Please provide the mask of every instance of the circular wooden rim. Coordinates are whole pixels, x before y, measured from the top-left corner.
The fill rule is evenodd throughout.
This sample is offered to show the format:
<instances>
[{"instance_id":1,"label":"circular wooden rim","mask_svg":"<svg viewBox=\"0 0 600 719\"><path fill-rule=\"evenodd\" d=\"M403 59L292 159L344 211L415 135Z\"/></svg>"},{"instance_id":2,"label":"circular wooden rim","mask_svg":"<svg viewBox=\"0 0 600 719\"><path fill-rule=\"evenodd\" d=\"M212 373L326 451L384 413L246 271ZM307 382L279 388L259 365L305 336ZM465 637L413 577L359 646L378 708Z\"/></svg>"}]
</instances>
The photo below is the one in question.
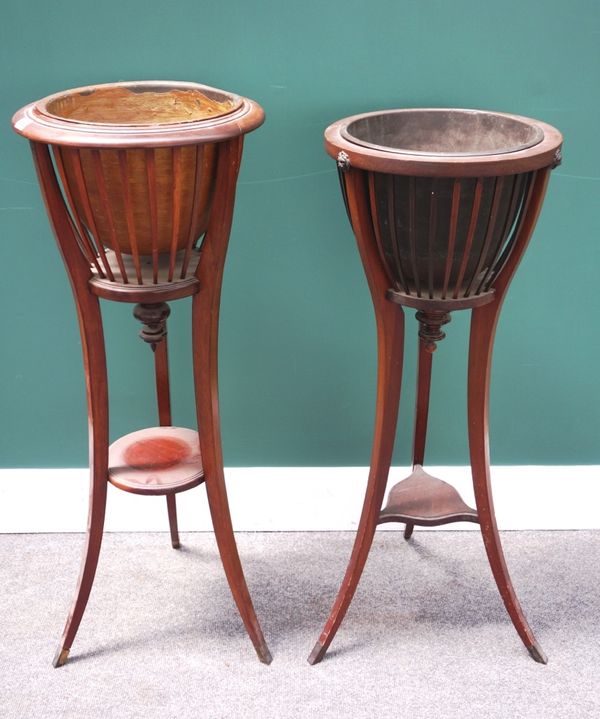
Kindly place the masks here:
<instances>
[{"instance_id":1,"label":"circular wooden rim","mask_svg":"<svg viewBox=\"0 0 600 719\"><path fill-rule=\"evenodd\" d=\"M254 130L264 122L264 111L256 102L220 89L196 83L176 81L140 81L102 84L76 88L51 95L29 104L17 111L13 117L12 124L15 131L31 140L50 144L83 147L146 147L177 146L225 140ZM176 89L194 89L207 93L215 93L229 97L234 105L231 111L217 117L187 122L177 122L148 125L133 125L75 121L50 114L46 109L48 104L67 93L89 92L101 88L113 88L139 86L161 88L171 86Z\"/></svg>"},{"instance_id":2,"label":"circular wooden rim","mask_svg":"<svg viewBox=\"0 0 600 719\"><path fill-rule=\"evenodd\" d=\"M341 119L328 126L325 131L325 147L328 154L339 162L342 167L353 167L370 171L415 176L438 177L462 177L493 176L526 172L558 164L560 160L560 150L563 139L561 133L555 128L541 121L519 115L490 111L485 112L533 125L543 133L542 141L530 147L496 154L466 155L418 154L393 150L381 150L348 140L346 128L352 123L366 117L397 111L392 109L359 114ZM459 108L405 108L411 111L425 111L484 112Z\"/></svg>"}]
</instances>

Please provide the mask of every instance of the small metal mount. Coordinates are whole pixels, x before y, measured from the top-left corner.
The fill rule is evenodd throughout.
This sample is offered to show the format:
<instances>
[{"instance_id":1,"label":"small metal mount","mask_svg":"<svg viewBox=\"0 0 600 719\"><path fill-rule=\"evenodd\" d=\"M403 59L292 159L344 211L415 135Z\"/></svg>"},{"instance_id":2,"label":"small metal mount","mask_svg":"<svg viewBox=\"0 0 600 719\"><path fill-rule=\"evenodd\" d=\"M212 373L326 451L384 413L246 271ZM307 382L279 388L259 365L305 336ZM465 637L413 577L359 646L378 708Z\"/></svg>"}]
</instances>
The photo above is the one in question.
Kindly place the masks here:
<instances>
[{"instance_id":1,"label":"small metal mount","mask_svg":"<svg viewBox=\"0 0 600 719\"><path fill-rule=\"evenodd\" d=\"M143 303L136 304L133 310L134 317L144 325L139 334L140 338L151 346L152 351L155 351L157 345L166 337L167 333L166 321L170 314L170 306L165 302L149 304Z\"/></svg>"},{"instance_id":2,"label":"small metal mount","mask_svg":"<svg viewBox=\"0 0 600 719\"><path fill-rule=\"evenodd\" d=\"M342 172L347 172L350 167L350 159L347 153L343 151L340 151L337 157L337 163L338 169Z\"/></svg>"},{"instance_id":3,"label":"small metal mount","mask_svg":"<svg viewBox=\"0 0 600 719\"><path fill-rule=\"evenodd\" d=\"M437 348L437 343L445 338L446 334L440 328L451 321L450 313L436 310L426 311L420 310L416 312L415 317L420 324L419 329L419 337L424 341L426 352L433 353Z\"/></svg>"},{"instance_id":4,"label":"small metal mount","mask_svg":"<svg viewBox=\"0 0 600 719\"><path fill-rule=\"evenodd\" d=\"M559 166L562 162L562 146L555 151L553 164L551 169L554 169Z\"/></svg>"}]
</instances>

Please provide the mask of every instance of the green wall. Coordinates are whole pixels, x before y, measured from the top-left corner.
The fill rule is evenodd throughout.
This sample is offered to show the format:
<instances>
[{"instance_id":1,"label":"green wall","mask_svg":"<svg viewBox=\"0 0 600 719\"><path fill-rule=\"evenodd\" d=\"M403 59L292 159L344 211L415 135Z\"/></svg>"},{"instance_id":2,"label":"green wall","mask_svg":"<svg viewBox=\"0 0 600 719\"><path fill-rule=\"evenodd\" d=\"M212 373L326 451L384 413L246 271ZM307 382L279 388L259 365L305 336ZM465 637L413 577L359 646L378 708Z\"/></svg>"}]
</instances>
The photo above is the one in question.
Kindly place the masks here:
<instances>
[{"instance_id":1,"label":"green wall","mask_svg":"<svg viewBox=\"0 0 600 719\"><path fill-rule=\"evenodd\" d=\"M11 133L8 120L18 107L51 93L80 85L128 79L178 79L202 82L253 97L266 108L267 123L247 139L224 286L221 326L221 400L225 458L228 465L362 465L368 463L375 393L375 340L372 308L353 239L342 206L334 165L321 148L324 126L345 115L387 107L450 106L494 109L537 117L557 126L565 134L564 163L553 175L539 227L506 302L497 337L491 405L492 459L495 463L600 464L600 220L599 216L600 50L600 6L596 0L481 2L477 0L272 1L160 2L153 0L25 0L3 6L0 49L3 130L0 136L0 247L2 275L0 370L2 421L0 463L5 466L81 466L87 463L87 430L79 339L70 292L42 206L26 141ZM155 423L150 353L139 339L129 306L105 305L111 386L111 437ZM457 313L435 357L429 463L467 463L465 383L468 313ZM193 427L188 300L175 303L170 331L175 422ZM406 372L395 462L409 463L417 327L410 311Z\"/></svg>"}]
</instances>

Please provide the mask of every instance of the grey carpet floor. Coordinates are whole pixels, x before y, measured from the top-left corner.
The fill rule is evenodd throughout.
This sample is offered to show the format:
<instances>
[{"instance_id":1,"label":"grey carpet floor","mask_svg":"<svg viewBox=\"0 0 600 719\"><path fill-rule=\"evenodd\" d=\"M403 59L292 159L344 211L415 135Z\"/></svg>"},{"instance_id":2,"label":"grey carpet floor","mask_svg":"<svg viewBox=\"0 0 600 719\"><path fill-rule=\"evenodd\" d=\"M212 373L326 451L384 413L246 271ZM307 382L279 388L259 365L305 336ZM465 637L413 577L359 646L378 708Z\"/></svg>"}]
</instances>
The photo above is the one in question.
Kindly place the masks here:
<instances>
[{"instance_id":1,"label":"grey carpet floor","mask_svg":"<svg viewBox=\"0 0 600 719\"><path fill-rule=\"evenodd\" d=\"M238 542L250 587L274 660L270 667L259 664L236 612L223 575L213 537L209 534L183 534L183 550L172 551L166 534L106 535L94 589L68 664L57 671L50 664L68 610L79 565L83 537L76 535L0 535L0 716L6 719L53 718L166 719L338 717L563 719L600 716L600 532L510 532L502 537L519 598L550 661L545 667L530 660L505 613L489 570L478 532L420 532L407 544L399 532L378 534L355 599L326 659L315 668L305 662L331 605L349 555L353 537L350 533L238 534Z\"/></svg>"}]
</instances>

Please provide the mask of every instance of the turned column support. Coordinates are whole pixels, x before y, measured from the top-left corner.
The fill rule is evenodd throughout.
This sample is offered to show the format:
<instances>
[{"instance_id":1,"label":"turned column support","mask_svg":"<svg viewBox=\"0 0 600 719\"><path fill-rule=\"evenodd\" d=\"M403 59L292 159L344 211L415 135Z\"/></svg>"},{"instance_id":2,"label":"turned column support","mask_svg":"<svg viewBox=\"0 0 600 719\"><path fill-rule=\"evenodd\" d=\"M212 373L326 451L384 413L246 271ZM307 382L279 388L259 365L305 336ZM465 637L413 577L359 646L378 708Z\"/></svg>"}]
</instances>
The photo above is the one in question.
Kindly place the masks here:
<instances>
[{"instance_id":1,"label":"turned column support","mask_svg":"<svg viewBox=\"0 0 600 719\"><path fill-rule=\"evenodd\" d=\"M451 320L450 313L445 311L431 310L418 310L415 316L419 324L419 337L424 343L424 347L427 352L431 354L437 349L437 343L443 340L446 336L445 332L441 329L443 325L448 324Z\"/></svg>"},{"instance_id":2,"label":"turned column support","mask_svg":"<svg viewBox=\"0 0 600 719\"><path fill-rule=\"evenodd\" d=\"M133 313L134 317L143 325L141 330L139 336L143 341L149 344L153 352L155 351L157 346L167 335L167 319L170 315L171 311L169 305L165 302L158 303L139 303L134 306Z\"/></svg>"},{"instance_id":3,"label":"turned column support","mask_svg":"<svg viewBox=\"0 0 600 719\"><path fill-rule=\"evenodd\" d=\"M167 321L171 311L169 305L165 302L158 303L142 303L136 304L133 310L134 317L143 324L139 335L142 340L149 344L154 354L157 402L158 406L159 422L161 426L172 426L168 360L167 335ZM181 545L179 536L177 515L176 498L175 494L166 494L166 500L172 548L179 549Z\"/></svg>"}]
</instances>

